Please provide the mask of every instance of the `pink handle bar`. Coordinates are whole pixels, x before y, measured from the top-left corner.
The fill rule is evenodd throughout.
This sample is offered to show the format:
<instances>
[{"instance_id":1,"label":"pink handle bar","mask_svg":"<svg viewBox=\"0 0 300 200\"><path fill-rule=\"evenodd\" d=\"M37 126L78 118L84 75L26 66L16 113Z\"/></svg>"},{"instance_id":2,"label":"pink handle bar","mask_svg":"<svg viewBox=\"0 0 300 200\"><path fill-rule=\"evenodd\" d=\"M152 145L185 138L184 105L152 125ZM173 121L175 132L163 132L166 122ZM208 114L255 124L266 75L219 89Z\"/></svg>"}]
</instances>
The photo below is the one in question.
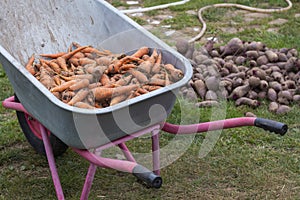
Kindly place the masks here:
<instances>
[{"instance_id":1,"label":"pink handle bar","mask_svg":"<svg viewBox=\"0 0 300 200\"><path fill-rule=\"evenodd\" d=\"M185 134L198 133L216 130L232 128L246 126L254 126L259 127L277 134L283 135L286 133L288 129L287 125L279 122L262 118L248 117L241 117L239 118L234 118L203 123L186 125L178 125L172 124L165 122L163 125L162 130L173 134Z\"/></svg>"}]
</instances>

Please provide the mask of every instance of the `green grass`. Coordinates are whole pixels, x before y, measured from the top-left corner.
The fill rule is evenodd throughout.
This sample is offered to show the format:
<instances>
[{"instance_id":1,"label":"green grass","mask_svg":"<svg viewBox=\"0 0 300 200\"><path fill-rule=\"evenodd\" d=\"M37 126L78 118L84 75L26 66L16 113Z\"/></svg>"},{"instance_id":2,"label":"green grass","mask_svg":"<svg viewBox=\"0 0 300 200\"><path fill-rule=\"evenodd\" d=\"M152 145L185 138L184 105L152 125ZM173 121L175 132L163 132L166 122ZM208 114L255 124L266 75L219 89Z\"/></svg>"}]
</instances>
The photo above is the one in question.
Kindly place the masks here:
<instances>
[{"instance_id":1,"label":"green grass","mask_svg":"<svg viewBox=\"0 0 300 200\"><path fill-rule=\"evenodd\" d=\"M254 127L246 127L223 130L214 147L205 157L201 158L199 154L204 140L211 137L219 132L204 133L196 135L186 151L173 162L160 170L164 182L162 188L158 189L149 188L137 181L134 176L110 169L98 168L93 184L89 199L299 199L300 193L300 122L299 105L294 105L291 112L283 116L275 115L267 111L267 102L264 102L258 109L252 109L245 106L237 107L231 102L226 102L226 109L219 113L209 109L193 109L188 107L189 103L179 98L167 121L177 124L183 122L188 123L200 121L202 122L217 118L222 118L222 112L226 112L226 118L241 117L247 111L251 111L261 117L280 121L289 125L289 132L282 137ZM25 138L20 128L14 112L4 108L0 103L0 199L56 199L55 193L46 158L36 154ZM294 14L300 10L300 3L296 2L289 14L283 13L273 14L266 19L258 19L244 25L243 16L236 16L232 19L236 22L235 27L258 25L259 29L244 28L245 30L236 34L222 33L219 26L227 25L229 18L225 15L232 9L210 10L205 14L208 24L207 37L216 34L225 42L236 36L248 41L264 41L270 48L293 47L300 48L299 27L300 19L293 19ZM56 159L57 166L66 199L79 199L84 180L89 164L69 148L66 153ZM194 15L185 15L184 12L190 9L196 10L201 6L221 1L198 1L194 0L185 5L168 9L177 14L173 21L164 22L178 25L179 30L183 28L197 26L198 22ZM149 152L151 147L150 138L142 137L128 142L129 148L135 152ZM14 94L2 67L0 65L0 101ZM288 23L279 27L279 33L271 33L266 30L271 27L267 24L271 19L282 18L289 19ZM161 149L167 148L174 136L161 132ZM246 5L266 7L267 1L245 1L229 1L242 3ZM275 6L285 6L284 1L274 0L268 3ZM120 152L113 148L103 154L113 156ZM160 1L145 1L145 6L156 5ZM118 1L114 1L115 5L125 5ZM155 11L156 14L164 11ZM176 144L180 148L180 143Z\"/></svg>"}]
</instances>

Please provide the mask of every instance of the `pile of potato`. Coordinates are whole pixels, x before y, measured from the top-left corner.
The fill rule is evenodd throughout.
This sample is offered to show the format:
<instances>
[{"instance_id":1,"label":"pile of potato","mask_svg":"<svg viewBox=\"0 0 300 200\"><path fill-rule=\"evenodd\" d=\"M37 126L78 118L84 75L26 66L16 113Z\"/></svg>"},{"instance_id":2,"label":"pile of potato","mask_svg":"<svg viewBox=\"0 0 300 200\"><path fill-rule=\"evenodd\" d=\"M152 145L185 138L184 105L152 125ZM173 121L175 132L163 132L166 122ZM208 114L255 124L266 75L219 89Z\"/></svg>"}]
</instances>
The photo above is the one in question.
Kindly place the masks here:
<instances>
[{"instance_id":1,"label":"pile of potato","mask_svg":"<svg viewBox=\"0 0 300 200\"><path fill-rule=\"evenodd\" d=\"M260 105L261 100L266 99L270 101L269 106L269 111L279 114L290 112L290 104L300 102L300 61L297 50L293 48L270 49L261 42L245 42L237 38L233 38L225 46L214 47L214 42L209 42L203 47L196 49L193 44L189 44L186 40L178 40L176 45L177 51L189 59L193 67L194 71L193 76L189 84L191 87L186 87L182 88L181 92L190 98L199 98L202 100L196 105L201 106L207 106L218 105L218 100L222 98L233 100L235 101L236 106L247 105L255 108ZM197 97L193 94L192 90L196 92Z\"/></svg>"}]
</instances>

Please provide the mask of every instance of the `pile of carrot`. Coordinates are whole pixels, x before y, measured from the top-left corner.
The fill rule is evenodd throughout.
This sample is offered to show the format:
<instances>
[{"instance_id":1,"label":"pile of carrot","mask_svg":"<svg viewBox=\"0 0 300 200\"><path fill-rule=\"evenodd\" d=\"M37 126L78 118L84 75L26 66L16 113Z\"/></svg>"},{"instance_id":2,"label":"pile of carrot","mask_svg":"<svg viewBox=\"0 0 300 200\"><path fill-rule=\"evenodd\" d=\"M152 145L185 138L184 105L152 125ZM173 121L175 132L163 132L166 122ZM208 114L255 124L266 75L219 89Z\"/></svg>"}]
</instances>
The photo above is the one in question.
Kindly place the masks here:
<instances>
[{"instance_id":1,"label":"pile of carrot","mask_svg":"<svg viewBox=\"0 0 300 200\"><path fill-rule=\"evenodd\" d=\"M155 49L151 50L147 47L142 47L131 55L121 54L115 54L107 50L99 50L91 46L81 46L80 44L73 42L66 52L60 52L52 54L41 54L38 56L32 55L29 59L25 67L36 78L59 99L66 104L77 107L89 109L102 108L114 105L121 102L144 94L171 84L180 80L183 76L183 72L175 67L171 64L162 64L162 54Z\"/></svg>"}]
</instances>

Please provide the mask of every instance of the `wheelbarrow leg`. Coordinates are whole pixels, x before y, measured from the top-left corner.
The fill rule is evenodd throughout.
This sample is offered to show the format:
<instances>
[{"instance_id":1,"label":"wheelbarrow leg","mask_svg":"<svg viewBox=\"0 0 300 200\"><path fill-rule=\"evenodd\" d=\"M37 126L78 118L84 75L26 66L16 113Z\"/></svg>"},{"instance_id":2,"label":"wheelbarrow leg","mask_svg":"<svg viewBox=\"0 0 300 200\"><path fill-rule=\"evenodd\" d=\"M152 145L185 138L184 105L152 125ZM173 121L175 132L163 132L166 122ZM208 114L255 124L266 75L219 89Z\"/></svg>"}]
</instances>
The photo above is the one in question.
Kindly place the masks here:
<instances>
[{"instance_id":1,"label":"wheelbarrow leg","mask_svg":"<svg viewBox=\"0 0 300 200\"><path fill-rule=\"evenodd\" d=\"M119 147L122 151L127 160L134 162L136 162L135 158L133 156L130 151L125 144L126 143L122 143L118 144Z\"/></svg>"},{"instance_id":2,"label":"wheelbarrow leg","mask_svg":"<svg viewBox=\"0 0 300 200\"><path fill-rule=\"evenodd\" d=\"M159 131L161 130L157 129L154 129L152 132L152 138L151 136L152 142L152 151L153 167L153 171L156 175L160 175L160 155L159 138Z\"/></svg>"},{"instance_id":3,"label":"wheelbarrow leg","mask_svg":"<svg viewBox=\"0 0 300 200\"><path fill-rule=\"evenodd\" d=\"M88 198L89 193L93 182L95 173L96 173L97 165L96 165L92 163L91 162L88 170L88 173L87 173L84 185L81 195L80 200L87 200Z\"/></svg>"},{"instance_id":4,"label":"wheelbarrow leg","mask_svg":"<svg viewBox=\"0 0 300 200\"><path fill-rule=\"evenodd\" d=\"M47 158L49 166L51 173L52 178L56 192L57 197L59 200L63 200L65 199L59 178L57 170L55 163L55 161L51 145L45 128L41 123L40 125L40 129L45 148Z\"/></svg>"}]
</instances>

